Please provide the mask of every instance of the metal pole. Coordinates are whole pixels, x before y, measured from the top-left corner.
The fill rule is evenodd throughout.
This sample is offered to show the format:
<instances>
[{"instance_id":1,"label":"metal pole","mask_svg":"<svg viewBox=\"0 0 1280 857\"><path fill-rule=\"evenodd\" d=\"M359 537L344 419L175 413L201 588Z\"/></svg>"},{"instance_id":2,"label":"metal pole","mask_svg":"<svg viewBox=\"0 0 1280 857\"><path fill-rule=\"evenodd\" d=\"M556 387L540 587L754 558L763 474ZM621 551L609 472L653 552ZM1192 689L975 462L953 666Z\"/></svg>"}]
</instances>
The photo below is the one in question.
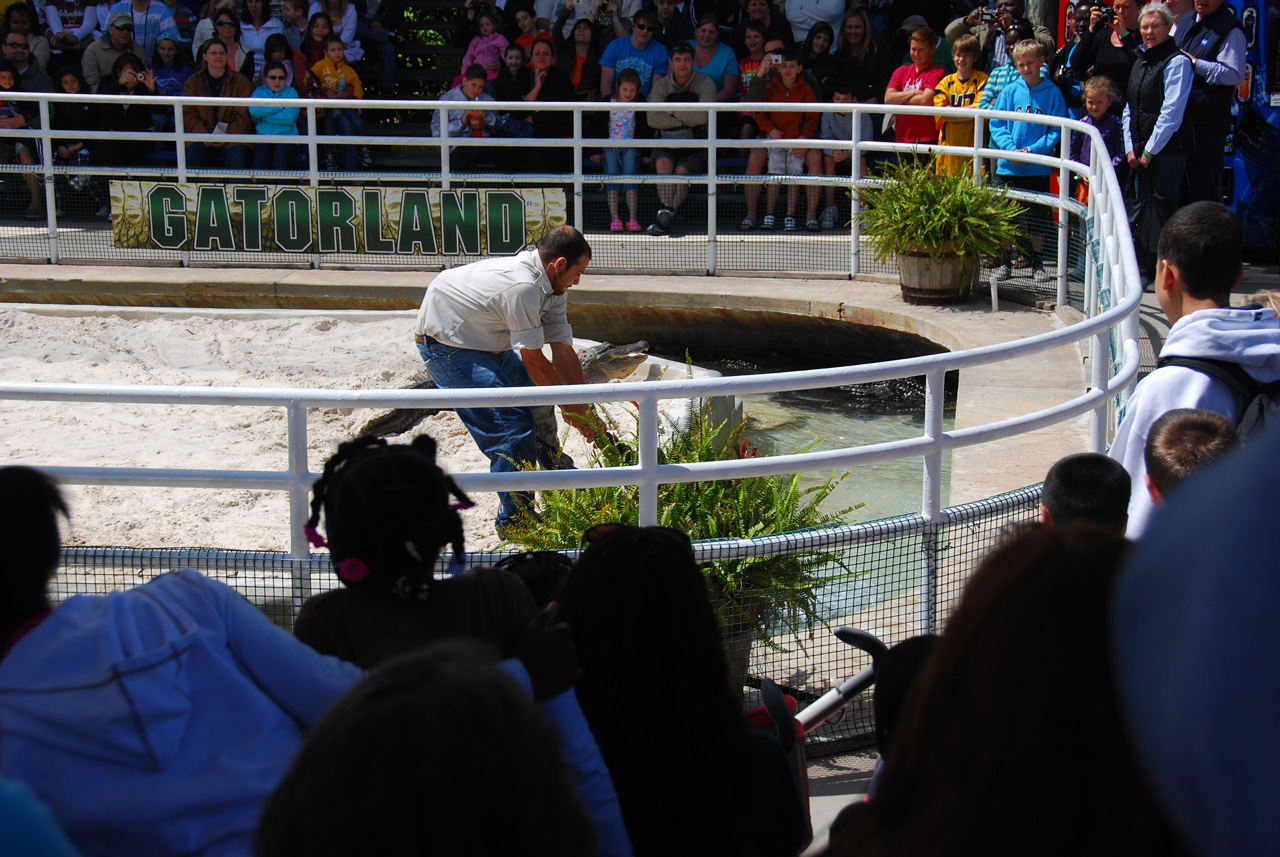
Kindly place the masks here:
<instances>
[{"instance_id":1,"label":"metal pole","mask_svg":"<svg viewBox=\"0 0 1280 857\"><path fill-rule=\"evenodd\" d=\"M583 182L582 159L582 108L575 108L572 115L573 119L573 184L574 206L574 221L576 228L580 231L584 231L583 198L584 191Z\"/></svg>"},{"instance_id":2,"label":"metal pole","mask_svg":"<svg viewBox=\"0 0 1280 857\"><path fill-rule=\"evenodd\" d=\"M57 264L59 260L58 233L56 211L57 205L54 190L54 177L52 169L53 151L49 105L47 100L41 99L37 102L41 127L39 134L43 151L42 164L42 180L44 184L43 192L46 210L49 264Z\"/></svg>"},{"instance_id":3,"label":"metal pole","mask_svg":"<svg viewBox=\"0 0 1280 857\"><path fill-rule=\"evenodd\" d=\"M290 509L290 555L295 558L308 558L311 550L304 531L309 512L310 476L307 463L307 408L292 399L287 405L288 460Z\"/></svg>"},{"instance_id":4,"label":"metal pole","mask_svg":"<svg viewBox=\"0 0 1280 857\"><path fill-rule=\"evenodd\" d=\"M984 177L984 160L978 156L979 150L984 147L985 129L986 127L985 120L979 118L974 120L974 141L973 174L975 184L981 184Z\"/></svg>"},{"instance_id":5,"label":"metal pole","mask_svg":"<svg viewBox=\"0 0 1280 857\"><path fill-rule=\"evenodd\" d=\"M862 153L861 146L861 113L854 107L851 135L851 175L850 184L851 210L850 235L851 240L850 255L850 276L855 279L860 272L860 200L858 192L858 181L861 176Z\"/></svg>"},{"instance_id":6,"label":"metal pole","mask_svg":"<svg viewBox=\"0 0 1280 857\"><path fill-rule=\"evenodd\" d=\"M639 480L638 521L641 526L652 526L657 524L658 454L658 427L659 423L658 400L651 396L647 396L639 401L639 464L642 472Z\"/></svg>"},{"instance_id":7,"label":"metal pole","mask_svg":"<svg viewBox=\"0 0 1280 857\"><path fill-rule=\"evenodd\" d=\"M186 147L183 105L180 101L174 105L175 121L175 147L177 177L179 184L186 185L189 181L186 154ZM185 268L189 268L192 262L190 250L182 250L180 265Z\"/></svg>"},{"instance_id":8,"label":"metal pole","mask_svg":"<svg viewBox=\"0 0 1280 857\"><path fill-rule=\"evenodd\" d=\"M1069 221L1070 214L1066 204L1070 196L1070 171L1065 164L1070 155L1071 130L1064 126L1062 130L1059 153L1062 164L1059 169L1058 219L1057 288L1056 302L1060 306L1067 304L1067 296Z\"/></svg>"},{"instance_id":9,"label":"metal pole","mask_svg":"<svg viewBox=\"0 0 1280 857\"><path fill-rule=\"evenodd\" d=\"M925 438L931 443L923 458L922 516L925 524L922 534L920 579L921 595L918 604L918 634L934 633L937 626L938 545L943 478L942 471L942 444L945 383L945 369L934 369L926 374Z\"/></svg>"},{"instance_id":10,"label":"metal pole","mask_svg":"<svg viewBox=\"0 0 1280 857\"><path fill-rule=\"evenodd\" d=\"M319 174L318 130L317 125L316 108L312 106L307 106L307 117L309 160L310 165L309 172L310 181L313 188L318 188ZM312 254L311 264L312 268L318 270L321 266L322 259L320 254L317 252Z\"/></svg>"},{"instance_id":11,"label":"metal pole","mask_svg":"<svg viewBox=\"0 0 1280 857\"><path fill-rule=\"evenodd\" d=\"M718 170L717 163L718 140L717 136L718 106L714 106L708 113L707 138L708 155L707 166L707 222L706 269L708 275L715 275L717 260L717 206L716 202Z\"/></svg>"}]
</instances>

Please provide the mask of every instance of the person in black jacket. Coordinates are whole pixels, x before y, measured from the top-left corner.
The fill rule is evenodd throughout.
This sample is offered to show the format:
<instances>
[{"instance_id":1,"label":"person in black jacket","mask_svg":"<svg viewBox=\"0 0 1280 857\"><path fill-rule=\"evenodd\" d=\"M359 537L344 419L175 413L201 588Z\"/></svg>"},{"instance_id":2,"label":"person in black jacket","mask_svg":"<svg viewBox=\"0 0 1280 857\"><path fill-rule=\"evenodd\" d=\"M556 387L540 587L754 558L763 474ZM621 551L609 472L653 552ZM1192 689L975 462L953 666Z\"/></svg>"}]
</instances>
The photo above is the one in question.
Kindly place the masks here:
<instances>
[{"instance_id":1,"label":"person in black jacket","mask_svg":"<svg viewBox=\"0 0 1280 857\"><path fill-rule=\"evenodd\" d=\"M1234 95L1244 76L1246 39L1243 27L1222 0L1195 0L1195 10L1179 20L1176 38L1178 46L1190 59L1194 78L1189 104L1190 120L1195 146L1187 172L1187 183L1184 193L1184 202L1207 200L1217 202L1221 200L1220 185L1226 136L1231 124L1231 106Z\"/></svg>"}]
</instances>

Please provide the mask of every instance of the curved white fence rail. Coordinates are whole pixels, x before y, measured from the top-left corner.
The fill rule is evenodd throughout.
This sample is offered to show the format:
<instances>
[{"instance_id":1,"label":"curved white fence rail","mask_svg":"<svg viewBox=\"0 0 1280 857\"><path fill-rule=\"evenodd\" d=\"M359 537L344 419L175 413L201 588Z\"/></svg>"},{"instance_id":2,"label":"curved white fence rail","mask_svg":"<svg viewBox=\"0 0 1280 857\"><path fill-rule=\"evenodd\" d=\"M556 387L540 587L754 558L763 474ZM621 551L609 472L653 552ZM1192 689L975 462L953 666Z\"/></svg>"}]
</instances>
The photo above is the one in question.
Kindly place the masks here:
<instances>
[{"instance_id":1,"label":"curved white fence rail","mask_svg":"<svg viewBox=\"0 0 1280 857\"><path fill-rule=\"evenodd\" d=\"M252 177L304 183L313 187L329 181L347 182L359 174L321 171L320 145L345 144L385 147L437 147L441 165L439 172L387 174L408 180L437 182L441 190L458 181L500 181L505 184L563 184L572 186L571 223L584 228L584 187L599 184L606 176L583 172L584 152L604 148L704 149L711 169L704 175L627 175L625 183L706 185L707 193L706 272L717 272L717 186L723 183L832 185L849 187L848 178L815 176L793 177L720 173L718 154L747 147L776 148L846 148L856 165L865 154L903 151L974 156L975 179L981 180L982 159L999 157L1051 167L1059 177L1059 193L1039 200L1057 210L1060 239L1067 238L1069 212L1083 213L1099 226L1098 235L1128 235L1119 188L1101 188L1103 175L1111 172L1106 159L1099 160L1100 141L1093 146L1089 165L1069 161L1071 134L1087 134L1098 140L1096 129L1074 120L988 110L859 104L768 104L769 111L808 112L850 108L854 114L853 133L848 141L717 139L717 115L740 112L751 104L711 103L698 105L710 113L706 139L613 141L583 136L584 117L611 109L610 102L539 102L537 110L572 112L574 134L571 139L448 137L447 123L441 123L441 136L381 136L343 137L318 134L316 110L332 106L324 99L299 99L292 103L306 111L306 133L295 137L271 138L270 142L293 142L307 150L307 169L284 172L187 168L186 145L194 142L253 143L266 140L258 135L192 134L182 128L183 105L277 105L269 99L193 98L179 96L147 98L154 105L173 105L177 127L174 132L141 135L106 131L74 133L78 140L130 139L173 146L176 166L139 165L127 167L54 166L48 156L37 166L0 166L0 172L33 172L42 176L46 198L48 261L56 264L60 258L54 179L58 175L95 174L110 177L164 176L182 183L220 177ZM1058 157L1005 152L985 146L983 121L975 122L975 144L965 147L930 145L904 146L860 139L860 115L869 114L879 123L885 114L911 114L985 120L993 118L1058 126L1063 130ZM491 147L504 145L572 148L572 173L459 173L450 168L451 147ZM101 102L137 103L137 97L114 95L92 96L14 92L10 97L38 103L40 129L0 129L0 138L37 138L44 153L52 152L52 141L69 135L50 128L51 104L92 98ZM359 103L362 110L420 110L426 115L438 108L458 110L459 102L363 100ZM1069 175L1074 172L1091 177L1093 194L1087 210L1069 197ZM857 275L861 268L857 199L854 193L848 274ZM1065 304L1067 279L1067 240L1058 240L1058 301ZM484 105L491 110L530 110L527 102L491 102ZM645 104L645 110L688 110L688 103ZM310 254L311 265L321 267L324 261L322 254ZM182 264L190 264L190 253L183 253Z\"/></svg>"},{"instance_id":2,"label":"curved white fence rail","mask_svg":"<svg viewBox=\"0 0 1280 857\"><path fill-rule=\"evenodd\" d=\"M66 483L144 486L243 488L287 491L291 499L291 555L305 558L309 551L304 532L310 486L317 476L307 466L307 409L323 407L468 407L634 401L639 405L640 455L635 466L550 472L458 474L458 483L468 491L539 490L635 484L639 490L641 524L656 522L659 484L830 470L892 459L918 456L923 460L921 514L928 523L940 522L942 456L946 450L996 441L1090 413L1090 448L1103 450L1111 427L1107 414L1115 396L1122 401L1140 366L1137 338L1141 288L1121 192L1109 163L1097 157L1105 147L1095 129L1069 119L979 111L977 115L1058 125L1064 129L1058 158L989 150L983 144L981 121L974 147L920 146L913 149L1011 159L1048 165L1059 173L1060 193L1046 201L1060 212L1059 227L1065 237L1067 212L1081 209L1067 194L1069 173L1078 172L1092 178L1087 216L1095 240L1086 242L1085 320L1067 328L1019 341L959 352L849 367L733 378L496 390L351 391L347 390L178 387L1 382L0 399L52 401L282 407L287 410L288 466L284 471L199 470L91 467L46 467ZM675 465L658 463L659 401L810 389L921 375L927 379L924 429L918 437L873 445L760 458ZM1087 392L1052 407L986 425L943 431L944 374L1014 358L1086 340L1092 373ZM708 271L715 271L715 184L720 181L777 181L777 177L718 176L638 176L639 181L704 182L709 185ZM538 140L536 145L572 145L577 166L572 176L521 176L523 182L572 181L576 190L575 217L581 223L582 149L606 142L580 138L569 141ZM435 138L322 138L379 145L440 143L443 168L437 179L449 186L448 143L492 145L484 140ZM194 140L253 141L253 137L176 134L151 136L177 145L177 177L184 182L196 174L186 169L183 144ZM12 93L39 101L43 130L22 133L0 130L0 137L39 136L46 151L58 132L48 129L49 105L70 96ZM57 262L57 226L52 194L52 177L68 168L41 165L48 194L50 261ZM974 116L973 110L852 105L858 112ZM308 108L309 181L318 182L314 110L327 102L305 100L298 103ZM1088 133L1093 139L1091 164L1074 163L1068 159L1070 133ZM853 139L840 144L857 155L869 151L898 151L904 147L858 140L856 120ZM711 139L661 142L672 148L706 147L713 165L718 144L711 121ZM543 104L539 108L573 110L576 130L581 131L583 112L601 105ZM1059 240L1059 299L1065 304L1066 241ZM851 273L857 273L860 242L856 216L851 226ZM362 107L405 109L405 102L363 102ZM177 99L173 103L228 103L235 99ZM751 145L794 147L798 141L755 141ZM770 105L770 109L812 109L812 105ZM707 104L710 111L740 106ZM452 106L448 103L423 102L422 107ZM265 174L297 179L302 173ZM975 180L980 180L980 161L975 161ZM105 132L87 138L122 136ZM831 148L831 140L811 143ZM228 174L206 170L200 176Z\"/></svg>"}]
</instances>

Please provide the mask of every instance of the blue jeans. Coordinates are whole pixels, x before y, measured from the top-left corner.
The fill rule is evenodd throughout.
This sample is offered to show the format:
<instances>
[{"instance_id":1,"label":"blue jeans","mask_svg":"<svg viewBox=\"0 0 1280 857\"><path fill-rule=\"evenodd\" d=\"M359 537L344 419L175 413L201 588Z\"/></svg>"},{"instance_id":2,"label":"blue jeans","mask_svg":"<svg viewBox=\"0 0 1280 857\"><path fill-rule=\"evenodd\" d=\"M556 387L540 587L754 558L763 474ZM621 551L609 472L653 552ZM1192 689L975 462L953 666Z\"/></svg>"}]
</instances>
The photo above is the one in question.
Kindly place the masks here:
<instances>
[{"instance_id":1,"label":"blue jeans","mask_svg":"<svg viewBox=\"0 0 1280 857\"><path fill-rule=\"evenodd\" d=\"M252 158L252 151L246 144L233 144L229 147L219 148L209 148L204 143L196 142L188 145L186 149L187 166L191 168L202 168L208 160L216 163L220 153L224 164L227 169L246 169L249 165Z\"/></svg>"},{"instance_id":2,"label":"blue jeans","mask_svg":"<svg viewBox=\"0 0 1280 857\"><path fill-rule=\"evenodd\" d=\"M634 176L637 172L637 162L640 150L633 148L604 148L605 173L612 176L622 174ZM606 184L606 191L630 191L638 189L636 184L619 185L613 184Z\"/></svg>"},{"instance_id":3,"label":"blue jeans","mask_svg":"<svg viewBox=\"0 0 1280 857\"><path fill-rule=\"evenodd\" d=\"M295 145L291 143L269 143L263 142L255 145L253 166L255 170L264 170L269 168L273 170L286 170L290 168L295 150Z\"/></svg>"},{"instance_id":4,"label":"blue jeans","mask_svg":"<svg viewBox=\"0 0 1280 857\"><path fill-rule=\"evenodd\" d=\"M429 372L438 387L443 389L498 388L535 386L522 361L514 351L495 353L458 348L441 344L427 344L417 346ZM491 473L518 471L518 463L527 465L537 461L534 418L530 409L522 407L499 408L457 408L456 413L491 463ZM526 506L532 506L532 492L499 492L498 527L506 526Z\"/></svg>"},{"instance_id":5,"label":"blue jeans","mask_svg":"<svg viewBox=\"0 0 1280 857\"><path fill-rule=\"evenodd\" d=\"M321 133L325 135L348 136L364 136L365 128L362 116L353 108L346 109L331 109L321 121ZM345 145L334 148L342 153L344 170L354 172L357 168L357 145Z\"/></svg>"}]
</instances>

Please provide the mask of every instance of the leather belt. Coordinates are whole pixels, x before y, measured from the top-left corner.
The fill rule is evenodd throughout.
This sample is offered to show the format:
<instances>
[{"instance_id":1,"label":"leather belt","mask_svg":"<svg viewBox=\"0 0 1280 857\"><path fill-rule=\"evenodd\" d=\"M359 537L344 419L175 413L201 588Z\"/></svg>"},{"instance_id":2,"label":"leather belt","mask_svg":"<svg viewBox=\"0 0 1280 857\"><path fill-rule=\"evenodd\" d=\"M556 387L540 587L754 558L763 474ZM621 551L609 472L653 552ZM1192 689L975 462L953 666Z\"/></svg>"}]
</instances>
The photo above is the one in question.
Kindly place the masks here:
<instances>
[{"instance_id":1,"label":"leather belt","mask_svg":"<svg viewBox=\"0 0 1280 857\"><path fill-rule=\"evenodd\" d=\"M415 334L415 342L418 346L442 344L438 340L431 336L422 334Z\"/></svg>"}]
</instances>

